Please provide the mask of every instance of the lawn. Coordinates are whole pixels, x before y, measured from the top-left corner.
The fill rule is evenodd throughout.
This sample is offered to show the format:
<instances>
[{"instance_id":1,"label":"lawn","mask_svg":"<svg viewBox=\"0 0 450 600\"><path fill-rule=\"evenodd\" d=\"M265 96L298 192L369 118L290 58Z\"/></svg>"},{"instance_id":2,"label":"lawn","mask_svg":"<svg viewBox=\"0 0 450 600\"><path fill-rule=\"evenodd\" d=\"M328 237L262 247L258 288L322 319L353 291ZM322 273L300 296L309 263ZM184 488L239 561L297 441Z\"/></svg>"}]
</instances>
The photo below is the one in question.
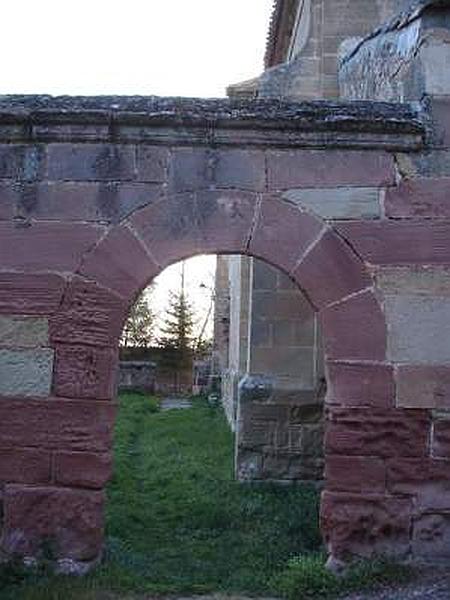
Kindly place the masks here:
<instances>
[{"instance_id":1,"label":"lawn","mask_svg":"<svg viewBox=\"0 0 450 600\"><path fill-rule=\"evenodd\" d=\"M115 475L108 488L106 549L104 562L93 574L81 579L25 574L16 568L4 571L0 581L0 599L5 600L106 600L112 598L136 598L151 594L181 593L190 594L214 591L230 593L239 592L262 595L273 594L271 579L284 568L291 557L318 551L321 545L318 527L318 493L311 487L237 484L233 478L233 439L220 408L210 406L204 401L195 401L191 410L155 412L155 401L145 396L128 394L121 396L115 443Z\"/></svg>"}]
</instances>

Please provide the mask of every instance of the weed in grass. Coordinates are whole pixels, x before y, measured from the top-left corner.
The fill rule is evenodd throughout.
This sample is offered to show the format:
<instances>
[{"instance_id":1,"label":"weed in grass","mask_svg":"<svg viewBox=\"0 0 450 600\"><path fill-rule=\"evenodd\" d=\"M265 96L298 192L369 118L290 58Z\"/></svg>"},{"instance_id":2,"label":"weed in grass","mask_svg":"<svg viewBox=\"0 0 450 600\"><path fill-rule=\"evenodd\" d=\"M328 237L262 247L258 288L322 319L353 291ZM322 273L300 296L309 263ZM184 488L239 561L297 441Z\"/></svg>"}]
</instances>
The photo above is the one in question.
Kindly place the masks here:
<instances>
[{"instance_id":1,"label":"weed in grass","mask_svg":"<svg viewBox=\"0 0 450 600\"><path fill-rule=\"evenodd\" d=\"M325 569L325 556L321 554L312 554L295 557L289 560L286 568L272 578L271 585L274 593L278 593L289 600L309 600L337 598L345 593L373 589L388 584L398 584L412 579L412 570L407 567L382 558L370 561L361 561L353 563L343 575L336 575Z\"/></svg>"}]
</instances>

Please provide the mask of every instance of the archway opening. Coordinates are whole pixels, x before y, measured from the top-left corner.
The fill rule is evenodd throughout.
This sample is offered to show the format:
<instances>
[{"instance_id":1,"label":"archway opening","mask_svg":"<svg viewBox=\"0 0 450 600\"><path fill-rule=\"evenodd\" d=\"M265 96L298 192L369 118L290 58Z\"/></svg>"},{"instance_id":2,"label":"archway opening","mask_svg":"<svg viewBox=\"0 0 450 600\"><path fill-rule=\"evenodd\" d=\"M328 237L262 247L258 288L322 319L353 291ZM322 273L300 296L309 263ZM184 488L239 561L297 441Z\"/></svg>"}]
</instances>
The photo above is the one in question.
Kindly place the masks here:
<instances>
[{"instance_id":1,"label":"archway opening","mask_svg":"<svg viewBox=\"0 0 450 600\"><path fill-rule=\"evenodd\" d=\"M115 433L115 473L108 489L106 540L107 555L115 566L144 579L157 590L190 591L225 589L229 591L270 592L270 579L294 556L317 551L322 547L318 522L319 492L323 477L323 404L325 391L321 341L316 314L304 293L288 276L264 261L240 255L198 257L170 266L139 296L130 313L136 324L136 307L140 307L144 329L147 315L141 305L146 304L151 316L148 343L124 337L134 330L127 321L120 350L119 409Z\"/></svg>"}]
</instances>

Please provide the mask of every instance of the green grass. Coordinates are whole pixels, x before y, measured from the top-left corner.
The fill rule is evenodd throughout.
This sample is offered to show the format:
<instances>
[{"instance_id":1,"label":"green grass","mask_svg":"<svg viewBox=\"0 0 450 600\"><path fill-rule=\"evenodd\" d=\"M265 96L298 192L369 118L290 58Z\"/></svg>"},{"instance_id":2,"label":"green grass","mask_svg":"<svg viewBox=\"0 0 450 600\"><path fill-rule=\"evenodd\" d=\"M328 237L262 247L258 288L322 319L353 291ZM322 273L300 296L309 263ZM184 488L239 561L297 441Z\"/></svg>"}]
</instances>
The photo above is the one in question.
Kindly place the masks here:
<instances>
[{"instance_id":1,"label":"green grass","mask_svg":"<svg viewBox=\"0 0 450 600\"><path fill-rule=\"evenodd\" d=\"M344 578L337 578L325 570L318 525L318 493L310 486L240 485L233 480L233 439L220 408L208 406L207 402L196 400L192 409L161 413L155 400L141 395L122 395L115 437L115 475L108 488L106 543L105 557L101 566L84 578L56 577L43 565L37 573L26 571L18 563L0 568L0 600L142 600L150 595L177 594L197 594L206 592L243 593L265 596L283 596L291 600L303 600L338 597L341 593L403 579L407 571L383 561L356 564Z\"/></svg>"}]
</instances>

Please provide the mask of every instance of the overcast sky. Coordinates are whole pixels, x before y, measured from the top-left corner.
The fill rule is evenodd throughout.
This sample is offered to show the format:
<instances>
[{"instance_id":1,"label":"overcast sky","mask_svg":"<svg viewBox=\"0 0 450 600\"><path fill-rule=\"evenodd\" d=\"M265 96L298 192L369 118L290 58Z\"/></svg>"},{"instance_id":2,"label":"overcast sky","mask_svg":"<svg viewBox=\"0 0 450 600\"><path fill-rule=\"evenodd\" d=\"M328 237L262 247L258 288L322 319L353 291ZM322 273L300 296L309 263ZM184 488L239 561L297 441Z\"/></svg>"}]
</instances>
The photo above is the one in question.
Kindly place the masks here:
<instances>
[{"instance_id":1,"label":"overcast sky","mask_svg":"<svg viewBox=\"0 0 450 600\"><path fill-rule=\"evenodd\" d=\"M0 93L98 94L208 96L223 96L226 85L253 77L261 71L272 0L128 0L120 2L116 0L2 0L2 30L0 38L1 66Z\"/></svg>"},{"instance_id":2,"label":"overcast sky","mask_svg":"<svg viewBox=\"0 0 450 600\"><path fill-rule=\"evenodd\" d=\"M2 30L0 38L0 94L100 95L105 94L217 97L224 96L227 85L257 76L262 72L265 46L273 0L128 0L122 3L115 0L2 0ZM198 323L202 324L209 306L214 267L214 257L198 257L186 265L186 285L198 315ZM156 312L163 313L169 290L179 287L180 266L174 265L157 278L153 299Z\"/></svg>"}]
</instances>

